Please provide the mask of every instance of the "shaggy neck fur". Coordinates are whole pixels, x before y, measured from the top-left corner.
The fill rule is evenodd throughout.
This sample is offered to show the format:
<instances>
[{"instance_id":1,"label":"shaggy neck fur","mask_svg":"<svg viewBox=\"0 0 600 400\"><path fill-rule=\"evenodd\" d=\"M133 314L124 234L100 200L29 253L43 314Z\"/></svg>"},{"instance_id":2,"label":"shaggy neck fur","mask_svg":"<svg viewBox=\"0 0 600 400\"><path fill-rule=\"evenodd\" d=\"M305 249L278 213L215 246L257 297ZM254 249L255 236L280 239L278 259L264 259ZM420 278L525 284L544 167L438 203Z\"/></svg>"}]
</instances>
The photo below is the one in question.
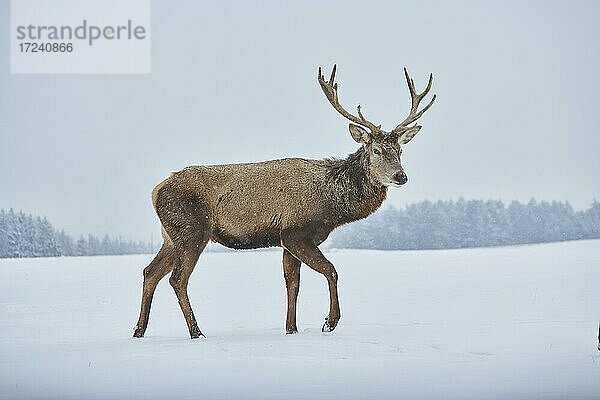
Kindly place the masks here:
<instances>
[{"instance_id":1,"label":"shaggy neck fur","mask_svg":"<svg viewBox=\"0 0 600 400\"><path fill-rule=\"evenodd\" d=\"M344 159L331 159L325 160L327 172L329 196L332 206L338 217L340 225L364 218L378 209L386 198L387 187L373 180L369 171L369 160L364 148L364 146Z\"/></svg>"}]
</instances>

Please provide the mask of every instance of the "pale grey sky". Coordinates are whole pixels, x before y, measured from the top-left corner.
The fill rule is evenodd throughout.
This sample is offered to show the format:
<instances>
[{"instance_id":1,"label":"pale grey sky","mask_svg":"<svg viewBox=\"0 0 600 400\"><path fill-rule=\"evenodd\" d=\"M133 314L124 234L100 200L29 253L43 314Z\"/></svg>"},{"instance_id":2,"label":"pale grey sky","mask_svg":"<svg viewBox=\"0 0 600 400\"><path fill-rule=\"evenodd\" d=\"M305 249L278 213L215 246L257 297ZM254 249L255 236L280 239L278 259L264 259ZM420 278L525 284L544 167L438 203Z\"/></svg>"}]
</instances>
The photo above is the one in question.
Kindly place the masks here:
<instances>
[{"instance_id":1,"label":"pale grey sky","mask_svg":"<svg viewBox=\"0 0 600 400\"><path fill-rule=\"evenodd\" d=\"M387 204L401 205L425 199L488 198L528 200L568 200L576 208L587 208L594 198L600 199L600 141L598 104L600 59L598 50L600 3L594 1L468 2L429 1L325 1L152 2L152 73L148 75L11 75L9 71L9 1L1 1L0 136L0 208L12 207L49 217L54 224L72 233L118 234L137 239L159 238L158 224L150 203L150 189L171 172L187 165L262 160L292 156L317 158L346 155L358 147L347 132L347 123L329 106L316 81L316 69L337 63L341 102L349 108L362 103L365 115L389 129L406 116L410 98L401 71L406 65L421 89L430 71L435 75L433 91L439 99L422 120L423 130L404 150L403 160L410 182L403 188L391 190Z\"/></svg>"}]
</instances>

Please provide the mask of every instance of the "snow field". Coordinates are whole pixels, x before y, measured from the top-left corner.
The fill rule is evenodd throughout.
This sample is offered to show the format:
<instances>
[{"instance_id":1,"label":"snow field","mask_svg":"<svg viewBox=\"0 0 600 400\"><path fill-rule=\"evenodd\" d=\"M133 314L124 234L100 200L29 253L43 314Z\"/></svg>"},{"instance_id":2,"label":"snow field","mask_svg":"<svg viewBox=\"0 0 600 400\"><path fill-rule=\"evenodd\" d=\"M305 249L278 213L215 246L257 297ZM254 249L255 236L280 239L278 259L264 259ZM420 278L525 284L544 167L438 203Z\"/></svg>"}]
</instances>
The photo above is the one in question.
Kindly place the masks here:
<instances>
[{"instance_id":1,"label":"snow field","mask_svg":"<svg viewBox=\"0 0 600 400\"><path fill-rule=\"evenodd\" d=\"M257 398L269 399L309 397L313 399L416 398L474 399L517 398L539 399L600 398L600 352L596 349L600 308L600 240L525 246L460 250L416 251L382 251L344 250L325 254L338 268L342 319L333 334L319 332L329 305L325 278L302 266L297 335L284 335L285 294L280 251L204 253L191 279L189 293L201 329L208 338L189 340L185 323L167 278L162 281L157 290L145 339L131 338L137 317L141 291L141 272L152 256L120 256L0 260L0 399L162 398L195 399Z\"/></svg>"}]
</instances>

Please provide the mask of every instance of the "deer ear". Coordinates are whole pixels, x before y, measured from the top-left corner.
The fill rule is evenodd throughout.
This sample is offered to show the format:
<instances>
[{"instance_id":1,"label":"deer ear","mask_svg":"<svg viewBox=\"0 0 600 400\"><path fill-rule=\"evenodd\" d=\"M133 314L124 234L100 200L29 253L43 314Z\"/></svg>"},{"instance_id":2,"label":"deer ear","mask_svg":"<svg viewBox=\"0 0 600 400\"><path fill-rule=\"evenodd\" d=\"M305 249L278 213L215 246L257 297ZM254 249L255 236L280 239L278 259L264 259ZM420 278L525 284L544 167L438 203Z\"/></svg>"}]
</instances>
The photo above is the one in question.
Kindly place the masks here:
<instances>
[{"instance_id":1,"label":"deer ear","mask_svg":"<svg viewBox=\"0 0 600 400\"><path fill-rule=\"evenodd\" d=\"M422 126L420 125L416 125L412 127L410 127L405 131L398 137L398 142L401 146L407 143L421 130Z\"/></svg>"},{"instance_id":2,"label":"deer ear","mask_svg":"<svg viewBox=\"0 0 600 400\"><path fill-rule=\"evenodd\" d=\"M353 124L349 124L349 130L352 137L355 141L359 143L364 144L368 143L370 139L370 136L368 132L363 128L357 125Z\"/></svg>"}]
</instances>

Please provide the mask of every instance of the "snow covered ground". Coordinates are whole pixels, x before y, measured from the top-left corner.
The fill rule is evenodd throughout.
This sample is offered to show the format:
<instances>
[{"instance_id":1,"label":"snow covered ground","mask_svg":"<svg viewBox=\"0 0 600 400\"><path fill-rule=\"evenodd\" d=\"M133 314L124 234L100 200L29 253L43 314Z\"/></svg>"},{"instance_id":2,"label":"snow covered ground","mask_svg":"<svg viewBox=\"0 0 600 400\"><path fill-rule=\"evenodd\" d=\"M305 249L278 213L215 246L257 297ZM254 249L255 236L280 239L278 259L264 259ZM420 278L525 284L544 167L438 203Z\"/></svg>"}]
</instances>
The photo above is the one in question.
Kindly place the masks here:
<instances>
[{"instance_id":1,"label":"snow covered ground","mask_svg":"<svg viewBox=\"0 0 600 400\"><path fill-rule=\"evenodd\" d=\"M200 261L190 283L190 295L200 327L209 338L191 341L176 300L166 279L158 286L146 338L134 340L131 336L137 317L141 287L141 271L152 256L133 256L0 260L0 399L166 398L189 399L259 398L263 399L328 398L361 399L365 398L530 399L600 398L600 352L596 349L600 308L600 241L582 241L541 245L445 251L341 251L327 253L338 269L342 318L336 331L326 335L319 332L328 306L326 281L303 265L299 305L299 334L284 336L285 293L279 252L206 253Z\"/></svg>"}]
</instances>

